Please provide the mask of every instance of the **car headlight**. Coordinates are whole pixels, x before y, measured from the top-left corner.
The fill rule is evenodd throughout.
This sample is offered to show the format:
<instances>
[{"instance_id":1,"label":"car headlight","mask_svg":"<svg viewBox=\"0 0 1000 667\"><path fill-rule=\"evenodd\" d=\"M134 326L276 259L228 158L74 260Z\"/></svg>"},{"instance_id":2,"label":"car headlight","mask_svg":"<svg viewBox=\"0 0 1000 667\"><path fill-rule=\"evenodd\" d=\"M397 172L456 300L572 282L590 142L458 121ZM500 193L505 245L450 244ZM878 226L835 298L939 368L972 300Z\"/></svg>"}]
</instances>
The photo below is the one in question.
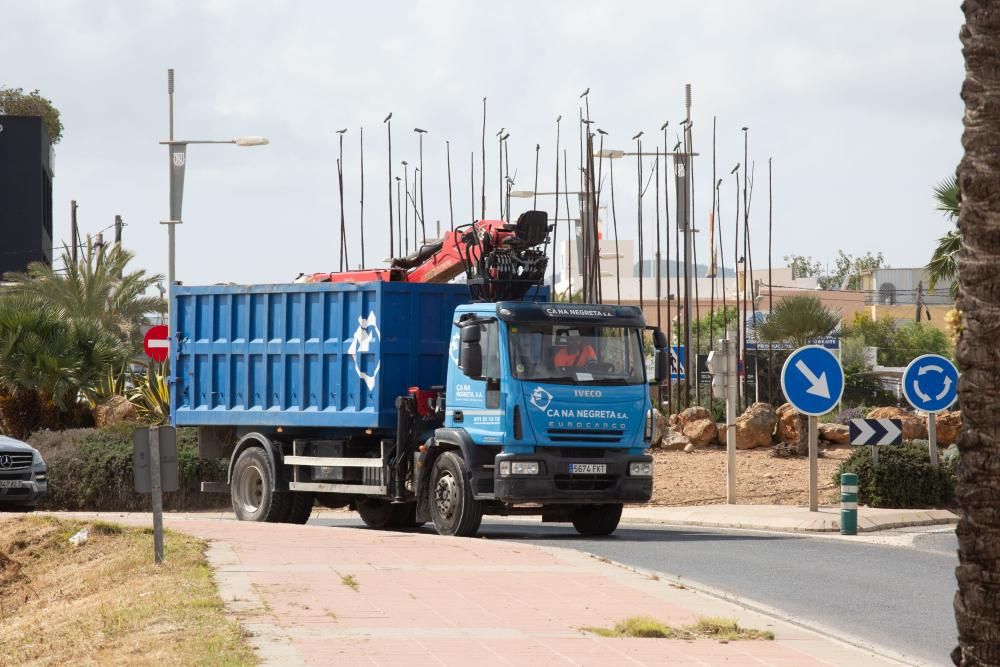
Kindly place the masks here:
<instances>
[{"instance_id":1,"label":"car headlight","mask_svg":"<svg viewBox=\"0 0 1000 667\"><path fill-rule=\"evenodd\" d=\"M635 477L648 477L652 475L652 463L646 462L631 462L629 465L629 475Z\"/></svg>"},{"instance_id":2,"label":"car headlight","mask_svg":"<svg viewBox=\"0 0 1000 667\"><path fill-rule=\"evenodd\" d=\"M36 449L33 452L33 468L37 470L38 469L44 469L46 466L46 464L40 453Z\"/></svg>"},{"instance_id":3,"label":"car headlight","mask_svg":"<svg viewBox=\"0 0 1000 667\"><path fill-rule=\"evenodd\" d=\"M513 461L511 467L511 472L515 475L535 475L539 474L539 463L536 461Z\"/></svg>"}]
</instances>

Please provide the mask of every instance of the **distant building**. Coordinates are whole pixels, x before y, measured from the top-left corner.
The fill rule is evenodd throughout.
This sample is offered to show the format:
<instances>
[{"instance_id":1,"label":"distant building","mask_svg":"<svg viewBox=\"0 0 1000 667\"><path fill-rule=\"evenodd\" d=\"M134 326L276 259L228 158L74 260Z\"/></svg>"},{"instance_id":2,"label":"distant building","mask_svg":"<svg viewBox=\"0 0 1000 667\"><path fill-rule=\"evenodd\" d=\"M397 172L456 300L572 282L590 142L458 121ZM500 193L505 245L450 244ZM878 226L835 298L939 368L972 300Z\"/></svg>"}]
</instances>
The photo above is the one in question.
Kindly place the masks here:
<instances>
[{"instance_id":1,"label":"distant building","mask_svg":"<svg viewBox=\"0 0 1000 667\"><path fill-rule=\"evenodd\" d=\"M52 264L52 179L54 175L54 155L42 117L25 117L0 115L0 277L7 272L24 271L30 262L39 261Z\"/></svg>"}]
</instances>

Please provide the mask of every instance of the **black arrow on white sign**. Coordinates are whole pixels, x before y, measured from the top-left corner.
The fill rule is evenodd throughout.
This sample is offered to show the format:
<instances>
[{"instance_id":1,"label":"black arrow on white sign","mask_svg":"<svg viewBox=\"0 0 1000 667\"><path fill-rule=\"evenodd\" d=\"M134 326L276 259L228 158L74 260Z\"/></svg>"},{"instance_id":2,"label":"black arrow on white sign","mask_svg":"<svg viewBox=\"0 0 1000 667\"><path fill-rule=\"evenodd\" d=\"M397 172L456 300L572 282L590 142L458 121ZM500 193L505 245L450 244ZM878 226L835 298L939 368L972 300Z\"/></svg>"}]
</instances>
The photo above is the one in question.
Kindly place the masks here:
<instances>
[{"instance_id":1,"label":"black arrow on white sign","mask_svg":"<svg viewBox=\"0 0 1000 667\"><path fill-rule=\"evenodd\" d=\"M898 419L850 419L850 440L852 445L902 445L902 421Z\"/></svg>"}]
</instances>

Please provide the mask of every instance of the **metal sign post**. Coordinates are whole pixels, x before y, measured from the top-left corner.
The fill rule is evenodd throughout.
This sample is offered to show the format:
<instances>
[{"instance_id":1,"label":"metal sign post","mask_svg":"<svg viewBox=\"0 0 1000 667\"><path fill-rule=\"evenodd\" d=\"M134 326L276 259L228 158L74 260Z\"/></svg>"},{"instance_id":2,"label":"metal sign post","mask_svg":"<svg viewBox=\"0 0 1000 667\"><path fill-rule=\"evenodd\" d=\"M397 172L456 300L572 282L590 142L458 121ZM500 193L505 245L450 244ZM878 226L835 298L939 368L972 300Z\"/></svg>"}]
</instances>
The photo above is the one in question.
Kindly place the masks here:
<instances>
[{"instance_id":1,"label":"metal sign post","mask_svg":"<svg viewBox=\"0 0 1000 667\"><path fill-rule=\"evenodd\" d=\"M155 564L162 564L164 559L163 536L163 506L162 493L178 490L178 471L176 451L176 432L172 426L154 426L149 428L139 428L134 431L133 438L134 449L133 456L134 482L135 490L139 493L150 493L152 502L154 557Z\"/></svg>"},{"instance_id":2,"label":"metal sign post","mask_svg":"<svg viewBox=\"0 0 1000 667\"><path fill-rule=\"evenodd\" d=\"M798 412L808 415L809 477L809 511L818 511L818 416L830 412L840 400L845 386L843 370L837 358L826 348L816 345L807 345L797 349L791 353L782 368L781 381L782 390L787 399Z\"/></svg>"},{"instance_id":3,"label":"metal sign post","mask_svg":"<svg viewBox=\"0 0 1000 667\"><path fill-rule=\"evenodd\" d=\"M739 377L735 341L728 338L721 340L721 355L714 351L710 352L706 361L706 366L713 377L711 381L712 395L716 398L726 398L726 439L727 455L726 462L727 484L727 504L736 504L736 434L735 427L737 416L738 390Z\"/></svg>"}]
</instances>

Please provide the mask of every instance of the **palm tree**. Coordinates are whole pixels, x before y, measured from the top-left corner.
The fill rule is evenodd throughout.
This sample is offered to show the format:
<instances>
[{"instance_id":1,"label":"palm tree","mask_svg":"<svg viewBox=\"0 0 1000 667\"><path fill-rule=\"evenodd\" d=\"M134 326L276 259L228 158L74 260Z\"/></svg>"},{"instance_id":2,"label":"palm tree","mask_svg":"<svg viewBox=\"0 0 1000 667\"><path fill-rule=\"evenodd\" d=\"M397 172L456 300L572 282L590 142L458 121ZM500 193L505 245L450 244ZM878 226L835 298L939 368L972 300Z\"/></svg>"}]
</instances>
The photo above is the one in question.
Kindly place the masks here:
<instances>
[{"instance_id":1,"label":"palm tree","mask_svg":"<svg viewBox=\"0 0 1000 667\"><path fill-rule=\"evenodd\" d=\"M26 273L7 274L6 278L11 284L5 291L11 294L19 294L36 298L44 309L57 313L66 320L97 322L127 344L134 353L140 352L142 338L141 327L150 313L164 313L167 306L161 297L145 294L163 278L159 275L148 275L145 270L126 272L128 263L134 258L133 253L116 244L109 247L96 245L88 236L85 252L79 262L73 262L68 249L64 249L62 260L64 271L58 271L45 263L31 263Z\"/></svg>"},{"instance_id":2,"label":"palm tree","mask_svg":"<svg viewBox=\"0 0 1000 667\"><path fill-rule=\"evenodd\" d=\"M796 348L806 345L813 339L830 334L837 326L841 318L840 313L826 308L817 297L805 295L786 297L776 303L765 321L757 326L757 334L759 339L766 342L789 342ZM799 413L798 418L798 435L797 452L801 455L808 455L808 416Z\"/></svg>"},{"instance_id":3,"label":"palm tree","mask_svg":"<svg viewBox=\"0 0 1000 667\"><path fill-rule=\"evenodd\" d=\"M948 232L940 238L930 261L926 267L930 274L929 288L933 290L939 281L955 281L957 274L957 256L961 242L960 233L956 229ZM937 209L943 212L951 222L957 223L959 212L959 196L958 185L955 177L949 177L935 187L934 196L938 203ZM957 281L952 284L951 292L954 297L957 292Z\"/></svg>"},{"instance_id":4,"label":"palm tree","mask_svg":"<svg viewBox=\"0 0 1000 667\"><path fill-rule=\"evenodd\" d=\"M996 83L1000 66L1000 4L994 0L965 0L961 6L966 18L960 34L967 69L961 95L965 103L963 145L965 152L957 171L962 200L959 221L961 244L958 260L960 285L957 307L964 319L956 350L960 369L959 396L962 407L962 430L958 441L957 498L959 502L957 592L954 601L959 643L951 655L955 665L1000 665L1000 578L997 567L1000 562L1000 398L1000 362L997 357L997 332L1000 328L1000 291L997 268L1000 256L996 230L1000 229L1000 162L997 157L997 138L1000 134L1000 86Z\"/></svg>"}]
</instances>

